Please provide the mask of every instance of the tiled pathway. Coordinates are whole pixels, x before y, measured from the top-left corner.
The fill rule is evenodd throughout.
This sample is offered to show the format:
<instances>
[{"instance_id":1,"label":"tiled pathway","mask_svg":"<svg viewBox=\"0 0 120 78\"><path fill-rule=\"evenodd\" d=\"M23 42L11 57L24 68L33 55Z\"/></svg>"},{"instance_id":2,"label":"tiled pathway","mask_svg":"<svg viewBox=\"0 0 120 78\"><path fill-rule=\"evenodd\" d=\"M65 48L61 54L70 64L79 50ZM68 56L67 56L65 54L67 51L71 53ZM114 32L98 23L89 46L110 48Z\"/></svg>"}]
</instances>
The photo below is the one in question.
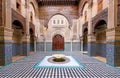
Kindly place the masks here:
<instances>
[{"instance_id":1,"label":"tiled pathway","mask_svg":"<svg viewBox=\"0 0 120 78\"><path fill-rule=\"evenodd\" d=\"M51 55L56 52L47 52L45 53L39 52L35 54L26 58L20 60L16 62L4 67L1 69L0 70L0 78L120 78L120 69L117 69L106 64L98 61L97 60L86 55L83 55L79 52L71 52L73 53L65 52L61 52L67 55L71 55L75 57L82 63L87 67L85 68L34 68L34 66L37 62L40 59L44 56L49 55Z\"/></svg>"}]
</instances>

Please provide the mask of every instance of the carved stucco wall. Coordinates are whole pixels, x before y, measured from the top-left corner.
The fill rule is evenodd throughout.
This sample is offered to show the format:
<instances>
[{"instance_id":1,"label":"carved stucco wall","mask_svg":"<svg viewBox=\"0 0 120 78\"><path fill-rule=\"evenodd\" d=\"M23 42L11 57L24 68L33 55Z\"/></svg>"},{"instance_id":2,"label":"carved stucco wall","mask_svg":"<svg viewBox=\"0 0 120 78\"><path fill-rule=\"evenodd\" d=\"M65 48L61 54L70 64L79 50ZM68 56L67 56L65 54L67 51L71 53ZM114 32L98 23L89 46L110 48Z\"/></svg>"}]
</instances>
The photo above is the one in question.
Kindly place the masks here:
<instances>
[{"instance_id":1,"label":"carved stucco wall","mask_svg":"<svg viewBox=\"0 0 120 78\"><path fill-rule=\"evenodd\" d=\"M49 26L47 25L49 20L50 20L50 18L56 14L61 14L65 16L68 20L70 24L68 25L72 26L72 19L77 19L78 17L78 7L76 6L41 6L43 7L39 7L39 18L42 20L44 20L44 26Z\"/></svg>"}]
</instances>

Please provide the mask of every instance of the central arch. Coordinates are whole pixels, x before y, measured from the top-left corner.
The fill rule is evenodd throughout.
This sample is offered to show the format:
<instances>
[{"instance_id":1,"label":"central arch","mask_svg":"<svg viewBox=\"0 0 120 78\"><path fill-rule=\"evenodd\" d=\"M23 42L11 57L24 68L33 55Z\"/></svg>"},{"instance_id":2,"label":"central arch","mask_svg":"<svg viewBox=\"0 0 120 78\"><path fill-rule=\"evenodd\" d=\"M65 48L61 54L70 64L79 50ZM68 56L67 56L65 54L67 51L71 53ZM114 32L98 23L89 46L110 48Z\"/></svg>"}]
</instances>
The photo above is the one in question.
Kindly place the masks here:
<instances>
[{"instance_id":1,"label":"central arch","mask_svg":"<svg viewBox=\"0 0 120 78\"><path fill-rule=\"evenodd\" d=\"M52 42L53 42L52 45L52 49L55 50L64 50L64 37L59 34L58 34L54 36Z\"/></svg>"}]
</instances>

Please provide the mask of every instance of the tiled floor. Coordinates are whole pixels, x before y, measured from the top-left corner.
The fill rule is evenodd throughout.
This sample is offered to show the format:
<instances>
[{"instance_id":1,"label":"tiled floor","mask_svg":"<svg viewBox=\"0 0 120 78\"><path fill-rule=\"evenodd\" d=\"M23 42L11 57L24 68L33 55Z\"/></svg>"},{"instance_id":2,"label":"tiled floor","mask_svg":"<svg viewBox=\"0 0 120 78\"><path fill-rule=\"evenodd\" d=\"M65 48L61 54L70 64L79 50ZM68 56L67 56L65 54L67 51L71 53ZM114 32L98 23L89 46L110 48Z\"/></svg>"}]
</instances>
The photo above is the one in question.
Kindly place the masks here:
<instances>
[{"instance_id":1,"label":"tiled floor","mask_svg":"<svg viewBox=\"0 0 120 78\"><path fill-rule=\"evenodd\" d=\"M16 62L4 67L1 69L0 70L0 78L120 78L120 69L117 69L113 67L99 61L86 55L81 54L83 53L77 52L70 52L72 53L66 52L61 52L64 53L66 55L71 55L77 58L79 62L85 65L85 68L34 68L34 67L38 60L39 60L43 57L47 55L51 55L57 52L47 52L45 53L39 52L37 53L36 53L26 58L20 60Z\"/></svg>"}]
</instances>

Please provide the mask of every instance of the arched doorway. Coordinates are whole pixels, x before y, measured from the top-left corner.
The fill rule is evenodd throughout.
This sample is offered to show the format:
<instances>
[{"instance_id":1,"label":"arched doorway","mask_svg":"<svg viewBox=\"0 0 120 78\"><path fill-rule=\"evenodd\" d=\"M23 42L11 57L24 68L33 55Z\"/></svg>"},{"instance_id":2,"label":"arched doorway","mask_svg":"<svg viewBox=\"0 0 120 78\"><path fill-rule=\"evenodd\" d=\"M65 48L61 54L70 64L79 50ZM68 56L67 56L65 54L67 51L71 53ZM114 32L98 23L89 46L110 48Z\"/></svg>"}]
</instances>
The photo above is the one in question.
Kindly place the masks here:
<instances>
[{"instance_id":1,"label":"arched doorway","mask_svg":"<svg viewBox=\"0 0 120 78\"><path fill-rule=\"evenodd\" d=\"M96 25L94 29L95 29L96 42L97 46L96 52L96 56L98 56L106 58L106 31L107 25L105 21L104 20L100 20L102 21L99 21Z\"/></svg>"},{"instance_id":2,"label":"arched doorway","mask_svg":"<svg viewBox=\"0 0 120 78\"><path fill-rule=\"evenodd\" d=\"M30 35L30 54L33 54L34 52L34 33L32 28L29 29Z\"/></svg>"},{"instance_id":3,"label":"arched doorway","mask_svg":"<svg viewBox=\"0 0 120 78\"><path fill-rule=\"evenodd\" d=\"M54 36L53 39L52 49L55 50L64 50L64 37L62 37L62 36L58 34Z\"/></svg>"},{"instance_id":4,"label":"arched doorway","mask_svg":"<svg viewBox=\"0 0 120 78\"><path fill-rule=\"evenodd\" d=\"M13 20L12 26L13 30L13 34L12 41L13 39L12 52L12 60L13 62L21 58L21 56L22 58L24 54L23 49L23 42L22 44L23 40L24 32L23 25L19 20L15 20L14 22Z\"/></svg>"},{"instance_id":5,"label":"arched doorway","mask_svg":"<svg viewBox=\"0 0 120 78\"><path fill-rule=\"evenodd\" d=\"M88 29L86 29L88 28L84 29L83 40L83 51L87 51L87 47L88 39Z\"/></svg>"}]
</instances>

